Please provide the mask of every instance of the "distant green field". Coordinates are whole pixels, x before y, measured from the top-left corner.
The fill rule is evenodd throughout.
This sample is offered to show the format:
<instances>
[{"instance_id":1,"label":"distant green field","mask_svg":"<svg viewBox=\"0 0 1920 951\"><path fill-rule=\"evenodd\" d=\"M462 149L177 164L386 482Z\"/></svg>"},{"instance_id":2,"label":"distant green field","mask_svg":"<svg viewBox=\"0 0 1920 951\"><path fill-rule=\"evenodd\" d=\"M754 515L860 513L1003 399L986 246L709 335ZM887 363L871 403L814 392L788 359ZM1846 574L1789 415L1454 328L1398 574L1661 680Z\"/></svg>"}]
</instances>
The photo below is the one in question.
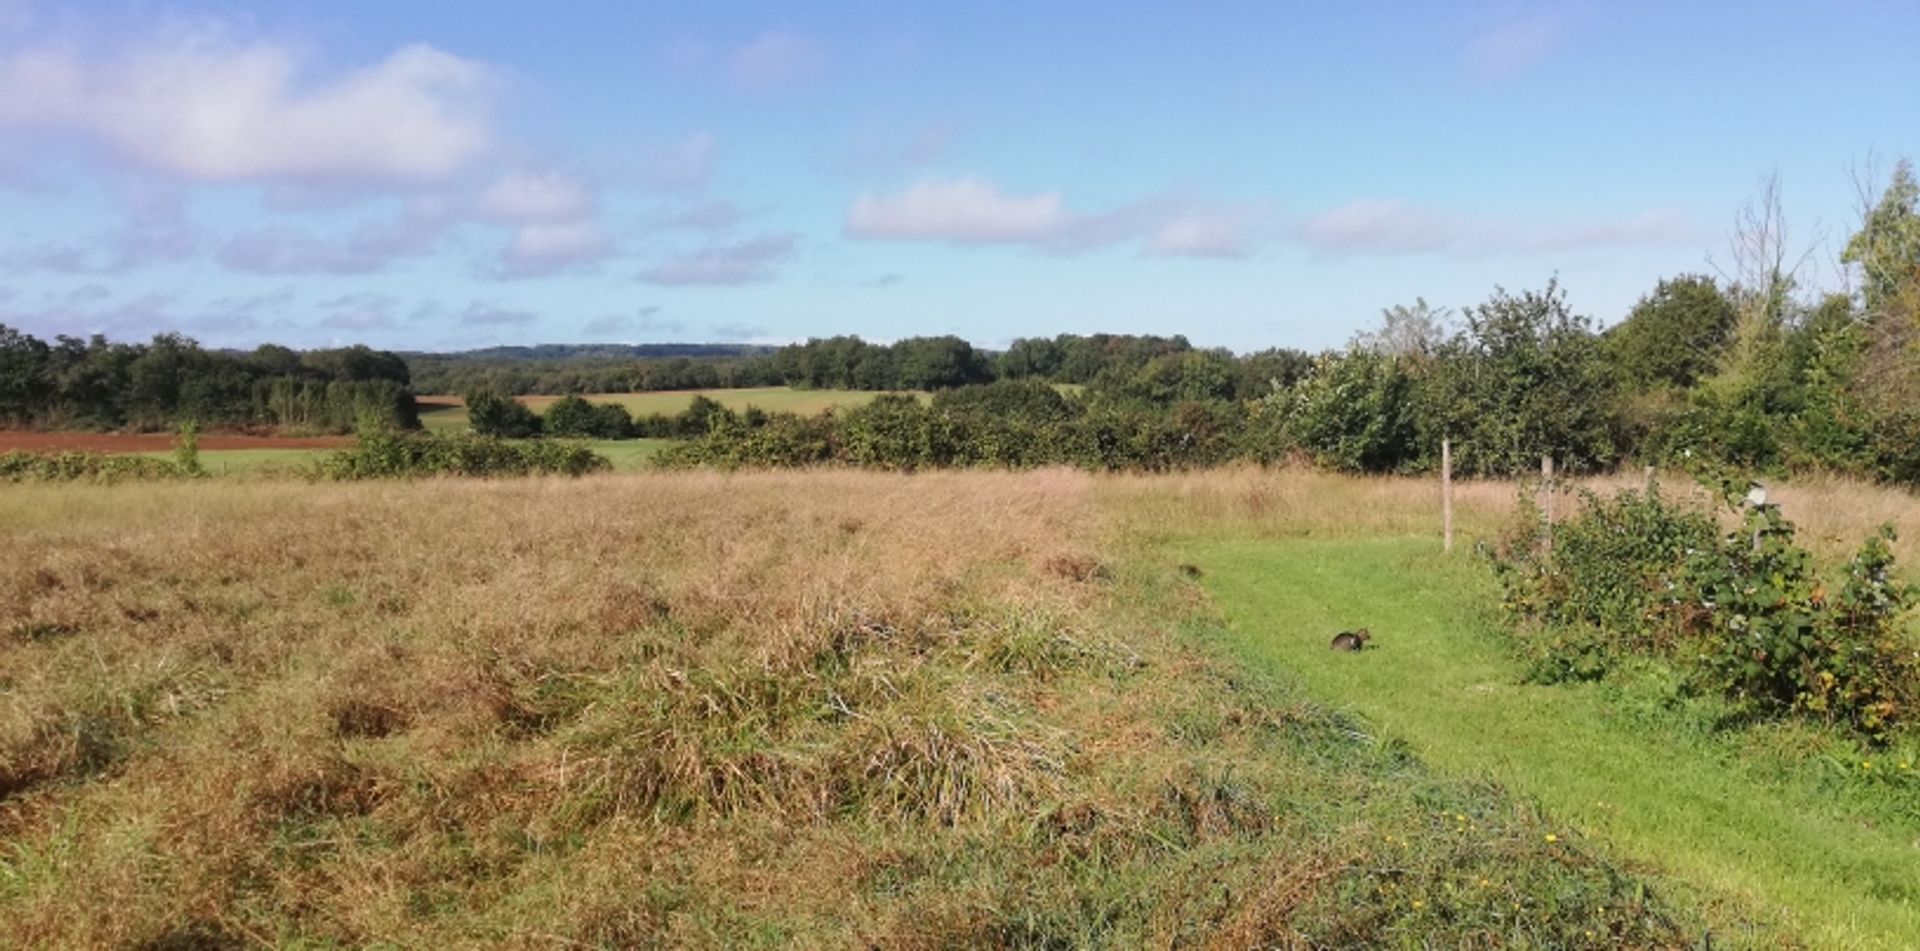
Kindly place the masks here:
<instances>
[{"instance_id":1,"label":"distant green field","mask_svg":"<svg viewBox=\"0 0 1920 951\"><path fill-rule=\"evenodd\" d=\"M858 406L870 401L879 394L867 391L827 390L796 390L788 386L690 391L686 390L637 393L586 394L585 399L597 403L616 403L626 406L633 415L674 414L682 412L695 396L704 395L736 411L752 406L771 412L791 412L805 415L840 406ZM466 426L466 411L457 396L421 396L421 422L430 430L460 429ZM520 396L520 401L537 411L542 411L560 397L545 395Z\"/></svg>"},{"instance_id":2,"label":"distant green field","mask_svg":"<svg viewBox=\"0 0 1920 951\"><path fill-rule=\"evenodd\" d=\"M199 454L201 464L210 474L221 475L252 473L268 466L290 468L305 465L335 450L322 448L267 448L258 449L202 450ZM172 452L150 452L141 454L149 457L171 459L175 456Z\"/></svg>"}]
</instances>

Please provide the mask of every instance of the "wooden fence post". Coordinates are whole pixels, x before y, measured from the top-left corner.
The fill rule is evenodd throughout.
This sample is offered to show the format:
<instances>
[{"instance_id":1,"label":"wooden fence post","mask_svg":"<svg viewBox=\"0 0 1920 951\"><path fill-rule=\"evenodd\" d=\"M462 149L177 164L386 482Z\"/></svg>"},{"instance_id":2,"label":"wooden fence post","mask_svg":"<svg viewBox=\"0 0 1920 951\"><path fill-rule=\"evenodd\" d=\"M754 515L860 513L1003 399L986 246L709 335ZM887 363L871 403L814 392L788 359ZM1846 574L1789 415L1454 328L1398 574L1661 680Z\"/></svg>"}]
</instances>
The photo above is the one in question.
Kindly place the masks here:
<instances>
[{"instance_id":1,"label":"wooden fence post","mask_svg":"<svg viewBox=\"0 0 1920 951\"><path fill-rule=\"evenodd\" d=\"M1547 556L1551 558L1553 547L1554 508L1554 464L1551 455L1542 455L1541 467L1542 483L1544 495L1544 502L1543 506L1545 523L1544 550Z\"/></svg>"},{"instance_id":2,"label":"wooden fence post","mask_svg":"<svg viewBox=\"0 0 1920 951\"><path fill-rule=\"evenodd\" d=\"M1443 437L1442 446L1441 476L1443 518L1443 551L1451 553L1454 540L1450 439Z\"/></svg>"}]
</instances>

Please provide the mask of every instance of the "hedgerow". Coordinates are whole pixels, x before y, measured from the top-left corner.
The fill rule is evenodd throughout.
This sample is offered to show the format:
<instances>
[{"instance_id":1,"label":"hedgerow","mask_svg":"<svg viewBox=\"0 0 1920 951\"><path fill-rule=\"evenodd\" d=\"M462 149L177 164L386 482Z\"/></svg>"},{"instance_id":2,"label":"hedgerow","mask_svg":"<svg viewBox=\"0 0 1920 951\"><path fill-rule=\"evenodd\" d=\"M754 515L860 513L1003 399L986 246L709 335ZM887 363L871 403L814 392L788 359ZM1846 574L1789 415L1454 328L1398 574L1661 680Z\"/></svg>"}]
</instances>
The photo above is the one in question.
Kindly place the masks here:
<instances>
[{"instance_id":1,"label":"hedgerow","mask_svg":"<svg viewBox=\"0 0 1920 951\"><path fill-rule=\"evenodd\" d=\"M52 453L11 451L0 454L0 482L115 482L189 478L199 474L196 470L190 470L175 460L136 455L75 451Z\"/></svg>"},{"instance_id":2,"label":"hedgerow","mask_svg":"<svg viewBox=\"0 0 1920 951\"><path fill-rule=\"evenodd\" d=\"M362 432L356 447L331 454L320 461L314 471L321 478L340 480L434 476L516 476L547 474L577 476L612 468L610 461L578 443L556 440L534 440L510 442L483 436L448 436L401 434L376 430Z\"/></svg>"}]
</instances>

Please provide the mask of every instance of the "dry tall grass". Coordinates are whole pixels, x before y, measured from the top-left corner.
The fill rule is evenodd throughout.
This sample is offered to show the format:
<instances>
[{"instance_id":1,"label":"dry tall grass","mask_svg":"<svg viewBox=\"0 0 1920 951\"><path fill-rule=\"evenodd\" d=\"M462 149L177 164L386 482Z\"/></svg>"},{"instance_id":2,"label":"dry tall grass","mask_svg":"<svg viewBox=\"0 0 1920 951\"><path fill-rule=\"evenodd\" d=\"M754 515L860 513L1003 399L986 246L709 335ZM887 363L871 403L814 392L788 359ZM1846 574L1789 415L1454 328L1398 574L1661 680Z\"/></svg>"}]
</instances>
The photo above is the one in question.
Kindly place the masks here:
<instances>
[{"instance_id":1,"label":"dry tall grass","mask_svg":"<svg viewBox=\"0 0 1920 951\"><path fill-rule=\"evenodd\" d=\"M307 944L874 945L1301 943L1309 933L1348 945L1431 933L1478 944L1537 943L1594 926L1645 943L1678 940L1672 919L1631 880L1578 849L1541 847L1540 819L1491 792L1443 784L1313 705L1290 701L1175 632L1206 613L1200 592L1161 566L1126 561L1099 500L1104 490L1168 497L1180 512L1313 526L1421 525L1411 484L1252 474L1105 481L1074 473L889 475L837 472L351 485L279 483L21 487L0 500L0 930L18 944L71 947ZM1441 920L1432 906L1492 877L1500 883ZM1477 822L1431 834L1433 803ZM1553 918L1505 918L1508 903L1555 907Z\"/></svg>"},{"instance_id":2,"label":"dry tall grass","mask_svg":"<svg viewBox=\"0 0 1920 951\"><path fill-rule=\"evenodd\" d=\"M1244 467L1185 474L1113 477L1100 483L1119 503L1122 531L1145 538L1231 533L1273 537L1364 535L1426 535L1438 540L1441 532L1441 491L1437 479L1421 477L1354 477L1308 470ZM1846 559L1882 524L1893 524L1900 538L1894 547L1906 573L1920 581L1920 496L1909 490L1832 476L1803 476L1768 486L1770 497L1800 529L1800 540L1829 561ZM1527 483L1502 480L1469 480L1455 482L1456 543L1466 545L1499 532L1514 516ZM1645 485L1644 475L1624 474L1565 480L1555 502L1557 518L1577 511L1580 490L1604 494ZM1713 502L1685 473L1658 473L1661 491L1708 506Z\"/></svg>"}]
</instances>

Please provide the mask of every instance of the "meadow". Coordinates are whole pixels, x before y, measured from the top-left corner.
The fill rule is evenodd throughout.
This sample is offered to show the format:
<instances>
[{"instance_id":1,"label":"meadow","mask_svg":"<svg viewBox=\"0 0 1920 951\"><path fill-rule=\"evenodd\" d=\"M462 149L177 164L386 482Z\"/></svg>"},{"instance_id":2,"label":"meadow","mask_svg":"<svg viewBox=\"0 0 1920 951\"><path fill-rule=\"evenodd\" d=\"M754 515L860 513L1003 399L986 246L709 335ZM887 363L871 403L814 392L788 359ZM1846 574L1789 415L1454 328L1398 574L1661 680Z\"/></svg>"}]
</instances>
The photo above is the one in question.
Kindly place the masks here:
<instances>
[{"instance_id":1,"label":"meadow","mask_svg":"<svg viewBox=\"0 0 1920 951\"><path fill-rule=\"evenodd\" d=\"M1 492L0 673L0 932L38 946L347 945L1641 947L1912 947L1920 788L1900 777L1900 748L1866 754L1816 730L1775 725L1730 732L1655 677L1576 687L1528 686L1500 638L1491 580L1470 549L1511 517L1515 485L1469 481L1458 492L1459 548L1441 553L1431 482L1248 468L1169 476L1099 476L1073 472L656 472L545 479L316 484L268 478L121 485L20 485ZM1776 490L1815 541L1841 551L1882 515L1920 529L1911 494L1819 480ZM1328 635L1370 625L1377 649L1334 655Z\"/></svg>"}]
</instances>

